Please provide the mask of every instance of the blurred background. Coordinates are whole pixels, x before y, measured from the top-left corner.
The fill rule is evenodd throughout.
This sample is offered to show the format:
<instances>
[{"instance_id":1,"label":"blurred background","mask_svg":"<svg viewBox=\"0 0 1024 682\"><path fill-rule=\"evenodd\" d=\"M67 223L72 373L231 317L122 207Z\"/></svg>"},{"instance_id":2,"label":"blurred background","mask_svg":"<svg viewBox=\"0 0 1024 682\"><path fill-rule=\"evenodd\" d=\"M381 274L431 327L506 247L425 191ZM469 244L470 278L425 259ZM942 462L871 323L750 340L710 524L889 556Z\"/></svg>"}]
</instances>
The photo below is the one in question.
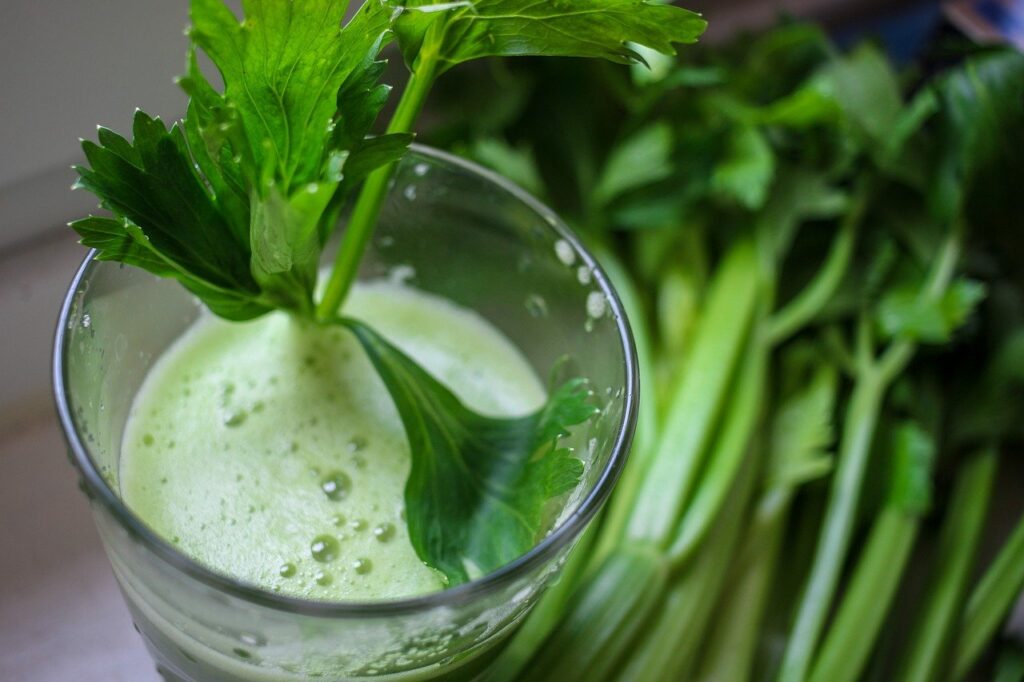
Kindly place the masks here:
<instances>
[{"instance_id":1,"label":"blurred background","mask_svg":"<svg viewBox=\"0 0 1024 682\"><path fill-rule=\"evenodd\" d=\"M89 2L4 0L0 15L0 248L0 482L0 627L0 680L156 680L149 660L133 631L73 477L52 412L49 376L52 331L63 294L85 252L65 223L94 209L93 196L69 190L76 176L70 166L80 160L77 138L93 136L97 124L126 132L136 106L170 121L182 115L186 100L172 79L183 70L187 0L93 0ZM682 4L703 12L711 24L705 41L724 41L742 31L767 27L783 13L822 21L841 44L867 34L879 38L896 60L905 59L941 31L961 31L980 41L993 38L966 6L987 4L867 0L702 0Z\"/></svg>"}]
</instances>

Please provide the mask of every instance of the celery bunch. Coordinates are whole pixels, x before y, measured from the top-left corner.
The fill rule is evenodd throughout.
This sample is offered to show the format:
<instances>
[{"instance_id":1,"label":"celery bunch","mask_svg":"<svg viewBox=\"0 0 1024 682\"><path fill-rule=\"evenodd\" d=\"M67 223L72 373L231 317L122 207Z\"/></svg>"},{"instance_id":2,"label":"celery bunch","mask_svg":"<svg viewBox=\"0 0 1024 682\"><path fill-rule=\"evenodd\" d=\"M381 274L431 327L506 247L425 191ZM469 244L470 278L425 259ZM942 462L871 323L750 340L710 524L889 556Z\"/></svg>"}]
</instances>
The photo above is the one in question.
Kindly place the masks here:
<instances>
[{"instance_id":1,"label":"celery bunch","mask_svg":"<svg viewBox=\"0 0 1024 682\"><path fill-rule=\"evenodd\" d=\"M572 558L561 583L549 593L497 664L496 680L962 680L984 657L1024 582L1024 504L990 510L1009 451L1023 439L1024 285L1019 197L1013 196L1024 180L1024 55L997 50L963 55L955 65L927 75L901 74L870 44L842 54L816 27L796 23L728 46L690 50L683 61L653 58L650 70L575 63L493 64L489 89L475 73L477 103L454 78L432 141L466 153L542 194L586 236L616 284L632 321L641 360L641 411L633 455L607 509Z\"/></svg>"}]
</instances>

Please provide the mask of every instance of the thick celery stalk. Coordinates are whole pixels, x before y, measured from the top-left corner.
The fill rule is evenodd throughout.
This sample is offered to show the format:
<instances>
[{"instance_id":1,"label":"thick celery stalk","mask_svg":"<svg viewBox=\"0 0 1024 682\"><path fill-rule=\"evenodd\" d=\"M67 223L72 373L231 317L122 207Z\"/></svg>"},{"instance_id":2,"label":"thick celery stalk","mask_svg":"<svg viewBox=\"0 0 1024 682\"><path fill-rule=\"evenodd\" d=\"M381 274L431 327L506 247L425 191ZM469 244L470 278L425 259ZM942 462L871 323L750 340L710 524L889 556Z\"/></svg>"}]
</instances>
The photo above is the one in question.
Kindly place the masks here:
<instances>
[{"instance_id":1,"label":"thick celery stalk","mask_svg":"<svg viewBox=\"0 0 1024 682\"><path fill-rule=\"evenodd\" d=\"M734 482L750 451L750 445L759 417L763 410L767 352L756 330L742 357L737 377L730 395L730 406L721 423L714 447L710 451L695 494L687 506L675 538L669 550L669 556L674 568L678 568L691 557L707 536L721 512L734 488Z\"/></svg>"},{"instance_id":2,"label":"thick celery stalk","mask_svg":"<svg viewBox=\"0 0 1024 682\"><path fill-rule=\"evenodd\" d=\"M591 550L600 530L599 519L595 519L584 533L561 570L557 583L549 587L506 649L496 658L486 682L511 682L517 679L520 673L544 641L558 625L567 607L570 598L583 576L591 558Z\"/></svg>"},{"instance_id":3,"label":"thick celery stalk","mask_svg":"<svg viewBox=\"0 0 1024 682\"><path fill-rule=\"evenodd\" d=\"M729 249L711 282L701 322L695 333L691 354L684 375L672 402L655 454L647 470L629 520L628 534L630 538L664 544L669 541L700 471L715 422L722 409L730 382L754 314L759 290L758 261L754 246L749 239L740 239Z\"/></svg>"},{"instance_id":4,"label":"thick celery stalk","mask_svg":"<svg viewBox=\"0 0 1024 682\"><path fill-rule=\"evenodd\" d=\"M775 573L793 490L771 490L763 496L750 522L715 616L695 679L699 682L742 682L751 678L768 595Z\"/></svg>"},{"instance_id":5,"label":"thick celery stalk","mask_svg":"<svg viewBox=\"0 0 1024 682\"><path fill-rule=\"evenodd\" d=\"M612 553L584 582L574 594L568 610L545 644L522 673L521 680L548 680L562 682L594 682L607 679L614 669L614 665L627 650L649 616L659 606L668 577L668 566L661 552L655 546L633 543Z\"/></svg>"},{"instance_id":6,"label":"thick celery stalk","mask_svg":"<svg viewBox=\"0 0 1024 682\"><path fill-rule=\"evenodd\" d=\"M722 512L713 530L714 542L708 544L673 582L661 603L659 612L644 631L638 646L631 654L617 678L622 681L691 680L703 640L735 556L756 478L754 462L748 461L732 489L730 503Z\"/></svg>"}]
</instances>

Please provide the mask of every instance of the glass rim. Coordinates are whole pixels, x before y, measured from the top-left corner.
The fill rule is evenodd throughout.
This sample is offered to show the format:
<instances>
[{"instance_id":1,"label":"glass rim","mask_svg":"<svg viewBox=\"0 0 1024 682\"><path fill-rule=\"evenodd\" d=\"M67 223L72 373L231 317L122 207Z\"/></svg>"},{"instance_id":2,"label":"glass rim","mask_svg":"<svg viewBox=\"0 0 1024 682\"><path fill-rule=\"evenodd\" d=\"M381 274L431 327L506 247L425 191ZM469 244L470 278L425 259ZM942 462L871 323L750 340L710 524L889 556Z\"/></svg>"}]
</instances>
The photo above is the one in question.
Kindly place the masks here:
<instances>
[{"instance_id":1,"label":"glass rim","mask_svg":"<svg viewBox=\"0 0 1024 682\"><path fill-rule=\"evenodd\" d=\"M548 207L511 181L475 163L424 145L412 144L411 154L450 165L478 176L510 194L540 216L555 235L570 244L576 255L593 273L593 281L606 297L624 354L624 405L610 456L598 479L574 511L558 526L525 554L491 572L462 584L435 592L396 599L342 602L321 601L279 594L211 569L178 550L154 531L122 501L102 475L77 430L66 390L67 323L81 283L98 263L95 249L90 250L79 267L62 303L55 333L52 363L52 381L57 414L73 463L81 475L90 502L99 501L130 534L172 567L205 584L251 603L285 612L318 617L373 617L419 613L441 607L453 607L467 603L507 585L553 558L561 548L578 536L609 495L625 464L635 431L639 394L639 375L635 344L623 305L604 271L568 226Z\"/></svg>"}]
</instances>

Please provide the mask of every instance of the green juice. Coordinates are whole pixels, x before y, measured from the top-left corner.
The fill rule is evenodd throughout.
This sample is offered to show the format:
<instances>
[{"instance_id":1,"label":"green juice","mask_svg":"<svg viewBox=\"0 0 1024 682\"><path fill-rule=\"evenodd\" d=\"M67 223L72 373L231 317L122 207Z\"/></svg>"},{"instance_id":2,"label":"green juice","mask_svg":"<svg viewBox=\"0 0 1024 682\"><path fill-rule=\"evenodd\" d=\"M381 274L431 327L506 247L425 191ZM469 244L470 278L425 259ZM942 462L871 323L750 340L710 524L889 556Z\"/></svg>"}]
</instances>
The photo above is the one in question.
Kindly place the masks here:
<instances>
[{"instance_id":1,"label":"green juice","mask_svg":"<svg viewBox=\"0 0 1024 682\"><path fill-rule=\"evenodd\" d=\"M208 568L263 589L314 600L343 601L399 598L443 589L442 577L420 561L409 541L404 518L403 492L410 465L410 453L398 415L383 384L353 336L342 328L323 328L276 312L248 324L228 323L205 314L156 362L136 396L123 439L120 473L121 492L128 506L159 534ZM498 416L520 415L536 409L546 400L543 387L516 347L482 317L443 300L387 281L358 286L346 303L345 313L368 323L430 371L477 411Z\"/></svg>"}]
</instances>

